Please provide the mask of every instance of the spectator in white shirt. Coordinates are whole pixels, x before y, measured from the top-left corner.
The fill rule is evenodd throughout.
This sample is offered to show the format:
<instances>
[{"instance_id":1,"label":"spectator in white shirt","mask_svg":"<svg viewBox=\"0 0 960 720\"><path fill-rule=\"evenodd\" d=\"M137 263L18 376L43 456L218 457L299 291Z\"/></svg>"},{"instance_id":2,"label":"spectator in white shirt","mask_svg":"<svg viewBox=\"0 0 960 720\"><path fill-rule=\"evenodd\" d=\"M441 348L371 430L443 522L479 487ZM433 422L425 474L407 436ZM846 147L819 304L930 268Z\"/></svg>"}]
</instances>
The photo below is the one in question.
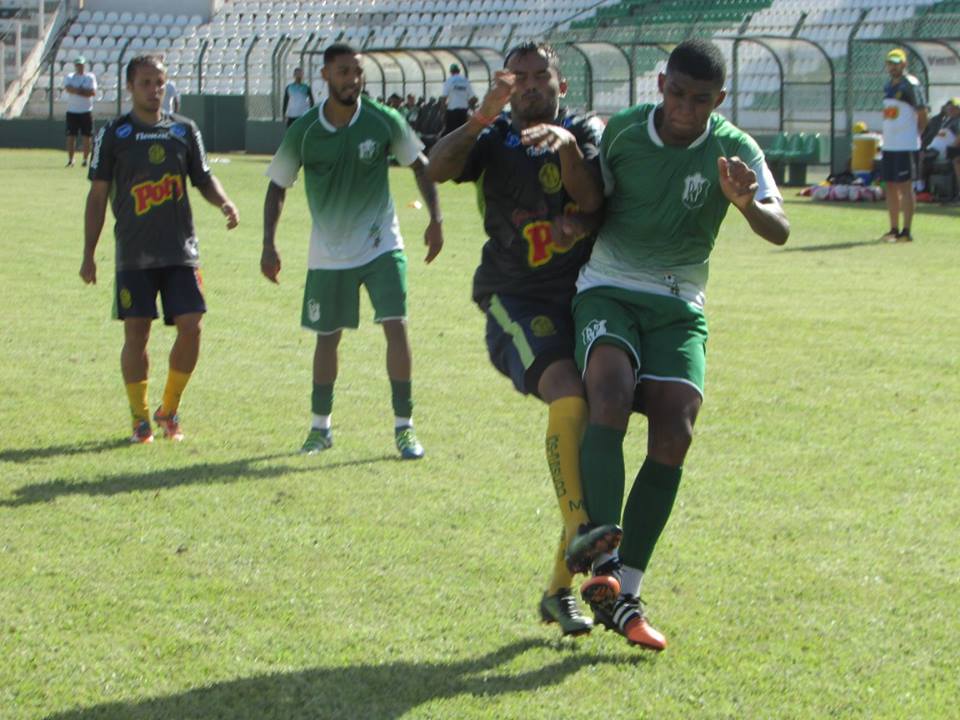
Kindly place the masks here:
<instances>
[{"instance_id":1,"label":"spectator in white shirt","mask_svg":"<svg viewBox=\"0 0 960 720\"><path fill-rule=\"evenodd\" d=\"M164 94L162 104L162 112L166 114L180 113L180 94L173 80L167 79L165 85Z\"/></svg>"},{"instance_id":2,"label":"spectator in white shirt","mask_svg":"<svg viewBox=\"0 0 960 720\"><path fill-rule=\"evenodd\" d=\"M449 69L451 74L444 83L441 94L441 100L445 107L445 121L442 135L446 135L466 123L471 100L476 100L476 95L467 77L462 76L460 67L456 64L452 64Z\"/></svg>"},{"instance_id":3,"label":"spectator in white shirt","mask_svg":"<svg viewBox=\"0 0 960 720\"><path fill-rule=\"evenodd\" d=\"M90 152L93 127L92 113L97 87L96 76L91 72L85 72L86 57L80 56L75 59L75 71L65 78L63 85L67 100L66 113L66 147L68 155L67 167L73 167L77 135L82 135L83 139L82 153L83 157L82 165L86 167Z\"/></svg>"}]
</instances>

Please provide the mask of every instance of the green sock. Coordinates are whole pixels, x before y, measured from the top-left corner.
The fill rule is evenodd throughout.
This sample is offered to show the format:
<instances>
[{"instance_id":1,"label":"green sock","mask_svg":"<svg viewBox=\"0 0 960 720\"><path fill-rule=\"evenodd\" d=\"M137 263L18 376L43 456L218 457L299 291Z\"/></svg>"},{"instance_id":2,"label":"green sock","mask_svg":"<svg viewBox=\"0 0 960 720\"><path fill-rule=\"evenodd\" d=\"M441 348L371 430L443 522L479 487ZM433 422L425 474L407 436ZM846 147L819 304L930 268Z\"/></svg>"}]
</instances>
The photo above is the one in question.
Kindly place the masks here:
<instances>
[{"instance_id":1,"label":"green sock","mask_svg":"<svg viewBox=\"0 0 960 720\"><path fill-rule=\"evenodd\" d=\"M599 524L619 524L624 492L624 470L623 443L625 432L612 427L588 423L581 445L580 456L581 478L587 508L592 522Z\"/></svg>"},{"instance_id":2,"label":"green sock","mask_svg":"<svg viewBox=\"0 0 960 720\"><path fill-rule=\"evenodd\" d=\"M394 415L401 418L408 418L412 417L413 404L412 397L412 381L402 381L390 379Z\"/></svg>"},{"instance_id":3,"label":"green sock","mask_svg":"<svg viewBox=\"0 0 960 720\"><path fill-rule=\"evenodd\" d=\"M671 467L651 460L648 456L638 473L628 498L624 514L624 533L620 548L620 557L626 565L645 571L650 558L669 517L678 489L682 473L682 467Z\"/></svg>"},{"instance_id":4,"label":"green sock","mask_svg":"<svg viewBox=\"0 0 960 720\"><path fill-rule=\"evenodd\" d=\"M332 413L333 395L333 383L328 384L314 384L311 399L311 405L312 413L318 415L329 415Z\"/></svg>"}]
</instances>

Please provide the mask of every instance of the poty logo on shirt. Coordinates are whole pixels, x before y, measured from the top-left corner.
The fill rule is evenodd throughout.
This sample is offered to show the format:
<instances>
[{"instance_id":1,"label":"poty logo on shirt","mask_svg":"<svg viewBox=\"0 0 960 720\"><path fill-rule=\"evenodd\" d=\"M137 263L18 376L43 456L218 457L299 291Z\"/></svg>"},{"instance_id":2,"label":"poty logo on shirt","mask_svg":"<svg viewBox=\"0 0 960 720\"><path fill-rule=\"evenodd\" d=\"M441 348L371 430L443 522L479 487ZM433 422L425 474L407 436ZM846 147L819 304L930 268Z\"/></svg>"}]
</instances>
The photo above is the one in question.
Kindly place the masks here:
<instances>
[{"instance_id":1,"label":"poty logo on shirt","mask_svg":"<svg viewBox=\"0 0 960 720\"><path fill-rule=\"evenodd\" d=\"M584 346L589 346L598 338L607 334L606 324L606 320L594 319L582 330L582 338Z\"/></svg>"},{"instance_id":2,"label":"poty logo on shirt","mask_svg":"<svg viewBox=\"0 0 960 720\"><path fill-rule=\"evenodd\" d=\"M684 189L682 199L683 204L690 209L694 209L703 205L705 201L707 192L710 186L710 181L700 173L698 172L686 177L684 181Z\"/></svg>"},{"instance_id":3,"label":"poty logo on shirt","mask_svg":"<svg viewBox=\"0 0 960 720\"><path fill-rule=\"evenodd\" d=\"M378 143L372 139L368 139L358 145L358 156L361 161L369 163L375 159L378 147Z\"/></svg>"},{"instance_id":4,"label":"poty logo on shirt","mask_svg":"<svg viewBox=\"0 0 960 720\"><path fill-rule=\"evenodd\" d=\"M133 186L130 191L135 201L134 211L137 216L141 216L152 208L163 204L172 199L179 200L184 194L182 177L173 173L167 173L158 181L146 181Z\"/></svg>"}]
</instances>

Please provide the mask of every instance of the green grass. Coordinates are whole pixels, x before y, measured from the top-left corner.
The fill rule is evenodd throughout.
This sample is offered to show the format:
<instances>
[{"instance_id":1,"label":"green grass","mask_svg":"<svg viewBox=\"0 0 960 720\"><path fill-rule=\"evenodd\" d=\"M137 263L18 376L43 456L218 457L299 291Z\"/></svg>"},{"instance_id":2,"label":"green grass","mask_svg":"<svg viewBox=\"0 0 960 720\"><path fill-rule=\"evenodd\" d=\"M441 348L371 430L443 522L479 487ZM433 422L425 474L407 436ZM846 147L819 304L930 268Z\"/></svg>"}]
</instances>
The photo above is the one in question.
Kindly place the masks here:
<instances>
[{"instance_id":1,"label":"green grass","mask_svg":"<svg viewBox=\"0 0 960 720\"><path fill-rule=\"evenodd\" d=\"M382 337L364 300L363 325L344 339L335 408L336 447L315 458L296 455L308 424L312 336L297 327L309 224L300 186L289 194L278 241L285 265L278 288L261 279L258 268L265 158L237 157L213 166L242 211L241 228L227 234L219 214L194 195L209 304L199 368L184 398L184 444L126 447L128 412L118 369L122 327L109 319L113 241L108 227L98 251L100 285L85 288L78 277L86 184L79 169L64 170L62 152L1 151L0 180L5 188L0 245L5 317L0 343L0 718L642 718L946 718L956 714L960 575L957 451L960 339L952 310L960 255L957 208L921 208L913 246L872 242L888 226L882 206L815 205L787 194L794 235L782 251L751 236L735 211L729 216L714 255L708 307L711 323L707 396L676 507L644 585L652 616L672 644L661 656L644 653L601 631L572 643L535 621L560 522L541 449L546 412L535 400L520 398L486 360L482 316L468 300L482 237L470 187L442 187L448 245L432 267L422 264L425 212L406 207L417 196L410 171L397 169L391 178L410 254L410 293L417 427L429 455L419 464L396 460ZM172 331L157 325L152 340L151 403L158 404ZM637 416L627 437L627 468L642 462L646 425Z\"/></svg>"}]
</instances>

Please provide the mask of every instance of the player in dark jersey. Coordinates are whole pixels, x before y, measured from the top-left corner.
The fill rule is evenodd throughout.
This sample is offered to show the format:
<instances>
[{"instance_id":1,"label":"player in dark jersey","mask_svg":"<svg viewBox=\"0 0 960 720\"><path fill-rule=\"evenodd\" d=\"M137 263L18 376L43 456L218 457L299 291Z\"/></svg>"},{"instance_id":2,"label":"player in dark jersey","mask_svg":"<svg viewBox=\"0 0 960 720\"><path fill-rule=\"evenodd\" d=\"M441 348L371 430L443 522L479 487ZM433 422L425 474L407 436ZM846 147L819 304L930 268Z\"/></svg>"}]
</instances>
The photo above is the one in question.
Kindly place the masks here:
<instances>
[{"instance_id":1,"label":"player in dark jersey","mask_svg":"<svg viewBox=\"0 0 960 720\"><path fill-rule=\"evenodd\" d=\"M474 280L473 297L486 314L489 358L497 369L512 380L518 392L535 395L550 406L545 450L565 525L550 584L539 605L544 622L558 622L564 635L590 632L593 623L582 615L570 590L574 572L585 571L594 555L617 547L621 532L617 525L590 527L584 505L579 472L579 444L587 413L583 389L573 358L574 341L570 304L578 271L589 255L591 238L568 238L563 219L566 213L598 211L603 201L598 156L602 124L596 117L571 115L560 109L559 100L567 89L554 49L529 42L510 51L489 92L467 123L438 141L431 151L428 174L435 181L477 182L482 189L484 226L488 236ZM578 538L566 560L564 552L572 539ZM513 115L501 111L509 101ZM612 578L610 593L620 592Z\"/></svg>"},{"instance_id":2,"label":"player in dark jersey","mask_svg":"<svg viewBox=\"0 0 960 720\"><path fill-rule=\"evenodd\" d=\"M230 230L238 224L238 211L208 166L199 128L189 118L160 111L167 74L161 60L153 55L132 58L126 68L127 88L133 100L133 110L105 125L97 136L89 172L91 183L85 210L85 243L80 275L86 284L96 284L97 269L94 255L110 198L115 220L116 273L114 315L124 321L124 343L121 355L121 368L132 412L134 431L130 442L147 443L153 440L147 396L148 357L147 346L152 320L157 318L156 295L161 294L165 323L177 327L177 336L170 353L168 377L161 405L152 417L169 439L182 440L177 411L182 393L198 360L202 315L206 310L199 267L198 244L185 185L188 178L206 200L222 210Z\"/></svg>"}]
</instances>

